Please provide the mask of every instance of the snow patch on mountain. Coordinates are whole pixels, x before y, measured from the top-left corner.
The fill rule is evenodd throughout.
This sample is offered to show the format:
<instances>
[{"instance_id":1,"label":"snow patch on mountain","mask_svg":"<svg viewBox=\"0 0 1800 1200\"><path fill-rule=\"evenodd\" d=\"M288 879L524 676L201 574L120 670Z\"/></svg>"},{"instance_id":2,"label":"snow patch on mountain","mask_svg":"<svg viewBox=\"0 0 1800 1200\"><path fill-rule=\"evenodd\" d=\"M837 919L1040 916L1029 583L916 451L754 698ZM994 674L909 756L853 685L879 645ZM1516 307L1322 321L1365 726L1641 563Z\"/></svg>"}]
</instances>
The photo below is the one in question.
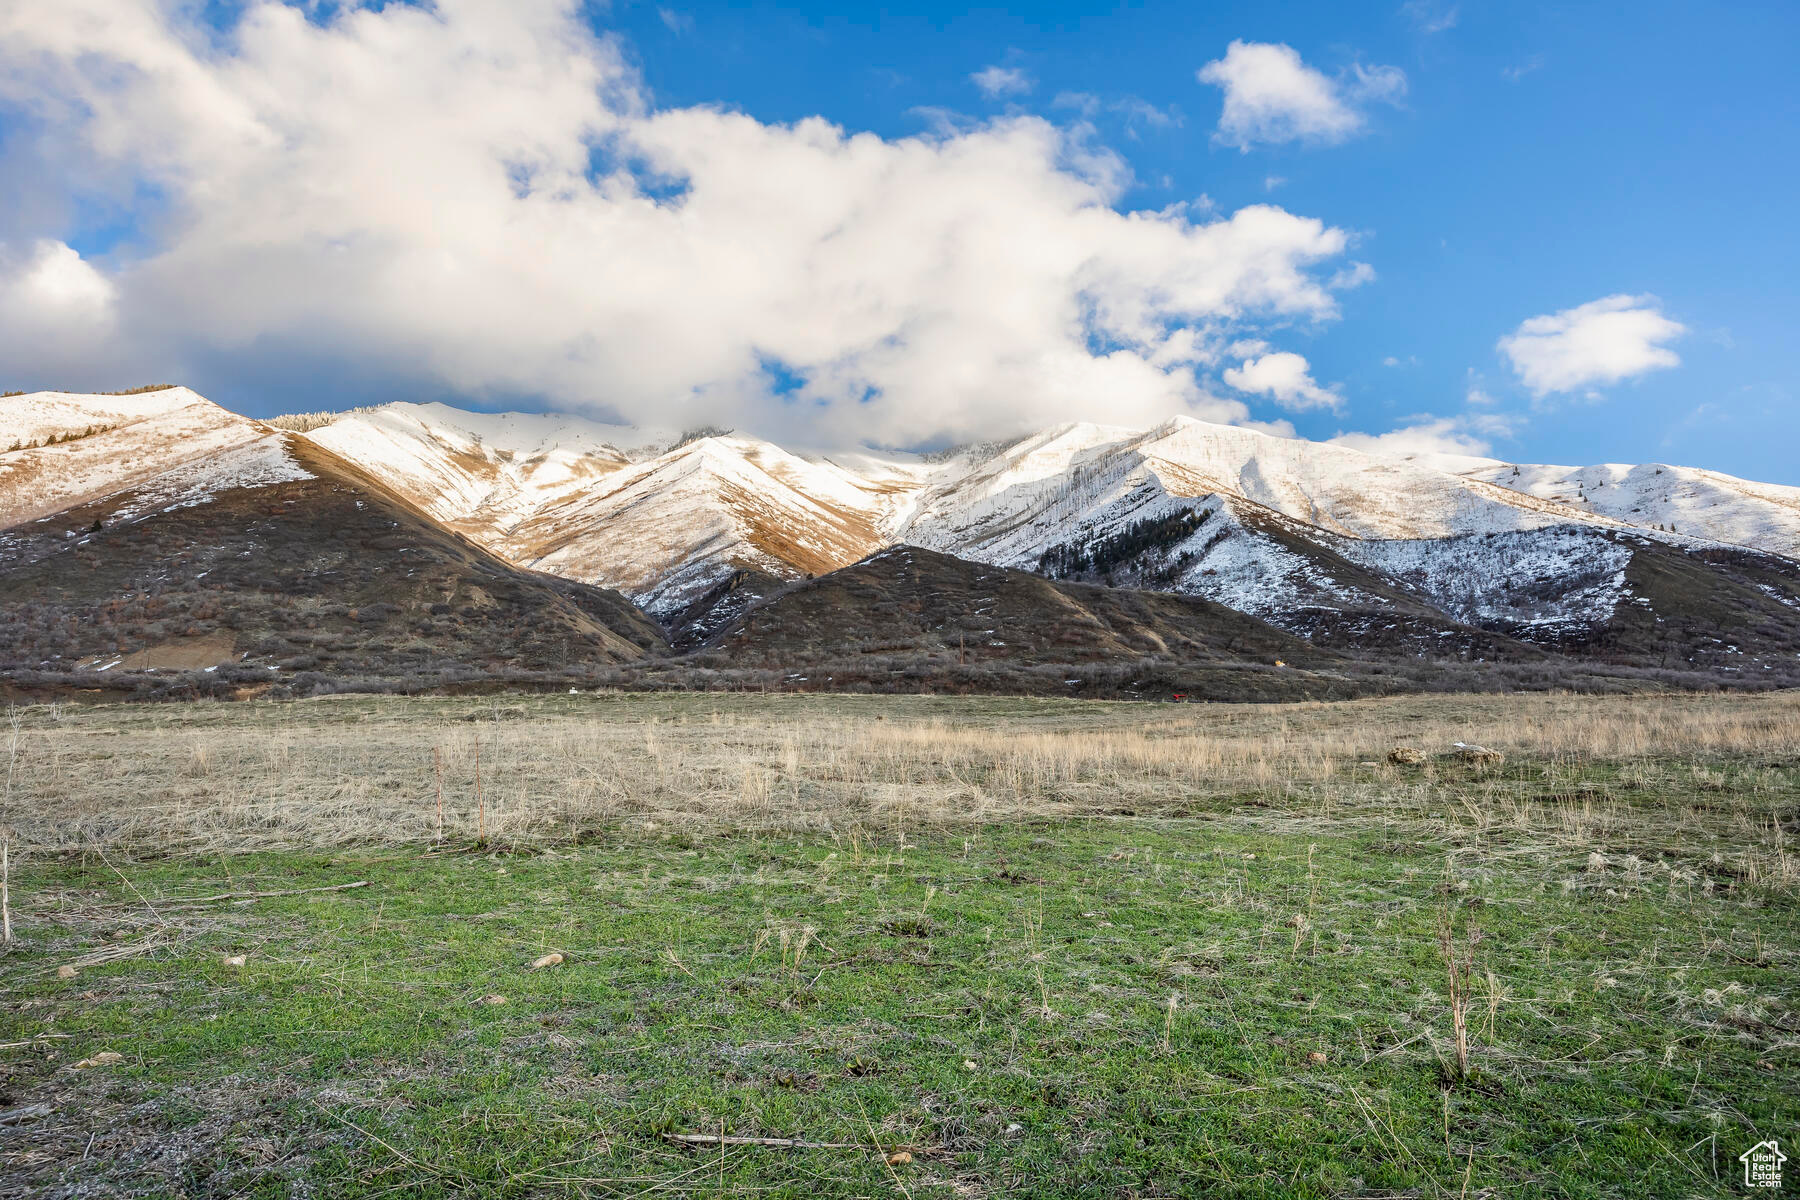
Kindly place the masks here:
<instances>
[{"instance_id":1,"label":"snow patch on mountain","mask_svg":"<svg viewBox=\"0 0 1800 1200\"><path fill-rule=\"evenodd\" d=\"M124 498L125 504L101 520L106 524L131 521L158 512L166 512L213 502L221 493L238 489L251 489L316 478L296 461L286 444L290 434L271 433L184 464L136 486Z\"/></svg>"},{"instance_id":2,"label":"snow patch on mountain","mask_svg":"<svg viewBox=\"0 0 1800 1200\"><path fill-rule=\"evenodd\" d=\"M269 438L285 448L285 439L262 424L235 415L183 387L125 396L86 396L70 393L38 393L1 400L0 444L10 445L35 432L38 437L77 435L68 440L0 452L0 526L15 525L83 503L140 487L170 470L191 465L197 478L217 469L215 463L236 464L233 452Z\"/></svg>"},{"instance_id":3,"label":"snow patch on mountain","mask_svg":"<svg viewBox=\"0 0 1800 1200\"><path fill-rule=\"evenodd\" d=\"M1433 540L1334 540L1333 547L1346 558L1384 574L1460 621L1489 628L1514 626L1540 634L1604 624L1629 596L1625 572L1633 557L1631 548L1599 530L1570 525L1532 531L1480 534Z\"/></svg>"},{"instance_id":4,"label":"snow patch on mountain","mask_svg":"<svg viewBox=\"0 0 1800 1200\"><path fill-rule=\"evenodd\" d=\"M61 392L38 392L0 398L0 448L41 444L49 439L82 434L91 429L134 424L201 406L217 408L188 388L175 387L122 395L103 395Z\"/></svg>"},{"instance_id":5,"label":"snow patch on mountain","mask_svg":"<svg viewBox=\"0 0 1800 1200\"><path fill-rule=\"evenodd\" d=\"M1298 610L1352 604L1359 606L1383 606L1388 602L1333 578L1315 562L1250 529L1225 503L1216 502L1215 516L1188 541L1172 552L1178 556L1193 555L1173 590L1196 595L1286 627Z\"/></svg>"},{"instance_id":6,"label":"snow patch on mountain","mask_svg":"<svg viewBox=\"0 0 1800 1200\"><path fill-rule=\"evenodd\" d=\"M1653 463L1640 465L1604 464L1582 467L1489 463L1465 471L1466 476L1570 507L1584 513L1640 527L1665 527L1696 538L1739 545L1800 559L1800 488L1754 482L1707 470Z\"/></svg>"}]
</instances>

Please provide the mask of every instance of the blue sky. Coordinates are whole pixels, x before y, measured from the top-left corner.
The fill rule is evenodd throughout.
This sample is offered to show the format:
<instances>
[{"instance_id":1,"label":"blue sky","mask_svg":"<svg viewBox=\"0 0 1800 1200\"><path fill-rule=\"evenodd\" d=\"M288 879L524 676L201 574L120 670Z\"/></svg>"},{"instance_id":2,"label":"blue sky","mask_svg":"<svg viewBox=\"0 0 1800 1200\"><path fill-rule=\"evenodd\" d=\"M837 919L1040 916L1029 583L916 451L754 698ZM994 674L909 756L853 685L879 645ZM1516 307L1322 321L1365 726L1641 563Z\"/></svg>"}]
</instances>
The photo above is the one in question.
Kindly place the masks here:
<instances>
[{"instance_id":1,"label":"blue sky","mask_svg":"<svg viewBox=\"0 0 1800 1200\"><path fill-rule=\"evenodd\" d=\"M860 414L881 443L927 442L1029 423L1041 415L1012 392L1083 396L1044 402L1041 418L1143 419L1159 405L1215 418L1275 422L1310 438L1413 430L1420 448L1478 448L1518 462L1669 461L1800 484L1800 91L1790 57L1800 43L1800 4L1140 4L907 9L621 4L563 12L550 0L519 56L567 46L566 17L597 38L579 50L600 65L533 98L474 150L422 109L415 128L371 151L326 114L340 92L405 126L396 81L429 59L427 35L377 14L314 9L312 37L274 21L243 37L241 6L212 5L210 30L144 0L143 29L87 51L128 63L159 44L218 39L212 55L195 52L212 111L232 111L294 142L284 166L215 153L239 128L195 123L191 105L170 91L96 93L10 38L17 67L0 93L0 181L19 185L17 210L0 214L0 284L11 267L16 306L52 286L77 300L66 323L0 338L7 387L166 370L242 410L326 407L335 402L437 396L649 420L665 410L818 441L852 437ZM622 213L593 196L544 217L569 142L593 141L594 115L581 110L580 88L630 92L600 116L673 178L660 182L636 164L624 185L719 241L668 241L659 258L630 258L617 243L581 248L596 299L553 271L482 276L477 301L438 301L421 262L455 263L482 255L482 220L511 235L524 222L501 204L475 205L424 218L425 242L404 247L383 210L405 187L383 165L420 146L421 162L472 160L468 176L449 176L423 195L476 190L479 153L518 161L516 195L552 261ZM998 334L1019 342L976 362L966 279L911 277L903 252L855 276L876 251L762 293L742 281L780 269L746 259L742 275L714 265L762 238L810 262L822 243L780 219L828 192L838 207L818 220L889 252L916 232L921 255L968 253L984 260L1010 206L1074 264L1039 278L1027 250L992 255L996 309L1066 285L1071 304L1154 309L1148 320L1090 323L1073 357L1049 340L1034 358L1031 315ZM1251 206L1275 206L1328 232L1283 229L1274 274L1294 262L1331 294L1162 304L1213 260L1197 257L1177 281L1153 275L1160 253L1185 254L1196 230ZM889 161L877 183L793 147L794 123L821 116L847 137L874 134L882 154L923 139L941 151L916 177ZM1107 172L1104 201L1116 214L1182 206L1179 242L1138 246L1122 222L1087 247L1091 196L1037 211L1074 176ZM1290 55L1313 108L1264 91L1260 125L1231 126L1228 83ZM1042 143L1037 117L1061 142L1021 154L1016 194L964 160ZM357 204L328 197L268 228L244 227L294 197L346 178ZM508 75L497 50L483 121L546 71ZM393 59L393 79L349 56L349 46L413 46ZM499 19L477 0L442 5L446 25ZM671 258L694 255L694 296L670 296ZM834 296L878 295L861 321L835 322ZM158 157L109 149L108 131L171 148ZM1206 347L1182 358L1170 331L1203 328ZM906 212L965 195L915 231ZM289 80L283 101L255 93L255 77ZM653 226L629 239L647 255L666 244ZM543 317L509 327L512 311L543 305ZM1509 355L1501 341L1540 321ZM598 187L593 169L559 187ZM1107 282L1095 301L1089 254ZM169 281L209 279L205 296ZM220 207L220 189L237 189L241 206Z\"/></svg>"},{"instance_id":2,"label":"blue sky","mask_svg":"<svg viewBox=\"0 0 1800 1200\"><path fill-rule=\"evenodd\" d=\"M1355 230L1379 279L1343 300L1344 315L1298 342L1320 379L1340 383L1363 428L1384 428L1414 414L1455 412L1472 385L1522 417L1514 437L1494 439L1496 455L1533 462L1681 460L1766 480L1800 484L1800 92L1791 55L1800 42L1800 5L1785 3L1534 4L1469 1L1408 7L1389 3L1149 3L1130 5L913 6L858 16L831 4L762 8L632 5L613 14L657 97L670 104L726 104L778 122L815 114L894 137L927 127L933 108L980 115L1013 105L1066 120L1058 95L1087 92L1115 105L1132 98L1179 116L1180 124L1157 126L1119 110L1096 116L1106 142L1128 158L1139 181L1126 202L1147 208L1204 195L1226 210L1269 200ZM1194 77L1234 39L1287 44L1324 72L1358 61L1399 65L1409 81L1404 105L1375 113L1368 134L1334 146L1266 145L1245 153L1213 142L1222 95ZM1532 399L1495 348L1522 320L1615 294L1653 293L1690 332L1674 343L1682 365L1599 390L1603 398ZM968 77L992 64L1020 69L1034 82L1031 92L987 99ZM1302 434L1329 437L1346 421L1325 412L1294 417Z\"/></svg>"}]
</instances>

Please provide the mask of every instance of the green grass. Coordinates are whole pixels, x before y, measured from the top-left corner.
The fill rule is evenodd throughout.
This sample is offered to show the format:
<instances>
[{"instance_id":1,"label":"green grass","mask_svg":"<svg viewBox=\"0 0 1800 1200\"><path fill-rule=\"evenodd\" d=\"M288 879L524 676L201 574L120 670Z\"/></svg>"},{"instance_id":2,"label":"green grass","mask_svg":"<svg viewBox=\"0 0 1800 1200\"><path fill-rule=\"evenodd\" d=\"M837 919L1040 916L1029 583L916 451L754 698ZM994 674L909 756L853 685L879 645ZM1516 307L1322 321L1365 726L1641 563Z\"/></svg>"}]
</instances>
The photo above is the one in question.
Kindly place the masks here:
<instances>
[{"instance_id":1,"label":"green grass","mask_svg":"<svg viewBox=\"0 0 1800 1200\"><path fill-rule=\"evenodd\" d=\"M1602 868L1577 851L1494 843L1449 857L1424 824L1286 821L1249 814L1183 821L1097 821L919 835L917 840L631 834L531 857L411 850L248 854L200 860L49 859L14 869L11 896L21 943L0 962L0 1042L31 1042L0 1051L7 1103L50 1103L53 1115L0 1129L6 1172L28 1190L62 1185L175 1196L730 1195L1091 1196L1676 1196L1736 1194L1739 1153L1762 1138L1794 1136L1798 935L1793 898L1658 858ZM1473 1080L1452 1080L1441 920L1474 940ZM872 1150L684 1147L664 1135L719 1132L906 1148L913 1160L891 1167ZM183 907L179 897L353 882L363 889ZM58 963L148 938L161 948L57 978ZM74 1062L109 1049L124 1061L78 1071ZM565 963L533 972L531 961L554 950Z\"/></svg>"}]
</instances>

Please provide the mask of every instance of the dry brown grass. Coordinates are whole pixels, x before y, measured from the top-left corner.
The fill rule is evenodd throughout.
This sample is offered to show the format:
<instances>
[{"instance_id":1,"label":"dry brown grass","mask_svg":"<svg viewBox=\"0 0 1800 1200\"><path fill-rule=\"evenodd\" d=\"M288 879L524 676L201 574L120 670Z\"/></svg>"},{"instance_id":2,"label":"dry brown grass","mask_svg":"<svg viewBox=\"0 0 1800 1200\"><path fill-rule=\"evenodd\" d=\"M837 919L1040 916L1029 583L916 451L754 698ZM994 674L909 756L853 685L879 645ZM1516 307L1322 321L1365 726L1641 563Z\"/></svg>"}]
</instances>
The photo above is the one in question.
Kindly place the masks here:
<instances>
[{"instance_id":1,"label":"dry brown grass","mask_svg":"<svg viewBox=\"0 0 1800 1200\"><path fill-rule=\"evenodd\" d=\"M99 847L177 853L273 847L431 841L438 833L438 759L442 765L445 824L451 839L475 837L474 762L479 751L488 838L513 845L550 845L628 825L677 831L906 829L934 825L1076 817L1231 816L1235 819L1417 821L1490 844L1526 833L1578 847L1625 845L1654 827L1663 842L1697 839L1745 857L1757 877L1786 884L1796 877L1788 849L1800 769L1800 693L1755 696L1526 696L1404 697L1328 704L1184 706L862 696L600 695L466 699L339 698L279 704L31 708L21 712L16 778L0 820L12 842L30 851ZM1465 766L1446 755L1457 740L1505 750L1504 767ZM1435 755L1421 768L1389 764L1386 754L1401 742Z\"/></svg>"}]
</instances>

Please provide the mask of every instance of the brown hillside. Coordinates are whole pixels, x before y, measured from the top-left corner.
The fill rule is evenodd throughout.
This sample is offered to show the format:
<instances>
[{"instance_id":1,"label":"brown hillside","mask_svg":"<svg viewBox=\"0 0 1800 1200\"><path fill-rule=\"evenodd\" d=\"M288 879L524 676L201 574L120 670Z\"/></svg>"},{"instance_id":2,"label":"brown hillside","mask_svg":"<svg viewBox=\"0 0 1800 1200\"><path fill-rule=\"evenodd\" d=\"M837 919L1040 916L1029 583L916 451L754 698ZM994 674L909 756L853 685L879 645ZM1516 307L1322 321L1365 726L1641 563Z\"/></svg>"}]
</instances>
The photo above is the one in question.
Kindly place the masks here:
<instances>
[{"instance_id":1,"label":"brown hillside","mask_svg":"<svg viewBox=\"0 0 1800 1200\"><path fill-rule=\"evenodd\" d=\"M515 568L449 531L350 464L300 438L288 437L288 450L315 479L222 491L212 499L116 521L113 514L134 509L130 492L91 502L13 529L0 539L0 667L57 670L86 666L193 668L200 657L275 667L282 673L410 675L496 669L543 670L574 664L616 664L667 651L660 630L618 593Z\"/></svg>"},{"instance_id":2,"label":"brown hillside","mask_svg":"<svg viewBox=\"0 0 1800 1200\"><path fill-rule=\"evenodd\" d=\"M792 585L745 611L709 640L693 661L716 667L805 670L823 686L881 682L881 676L954 690L1055 691L1103 684L1109 692L1228 694L1248 699L1338 694L1350 686L1336 671L1344 660L1262 622L1210 602L1178 595L1055 582L1030 573L980 564L907 545L883 551L841 570Z\"/></svg>"}]
</instances>

